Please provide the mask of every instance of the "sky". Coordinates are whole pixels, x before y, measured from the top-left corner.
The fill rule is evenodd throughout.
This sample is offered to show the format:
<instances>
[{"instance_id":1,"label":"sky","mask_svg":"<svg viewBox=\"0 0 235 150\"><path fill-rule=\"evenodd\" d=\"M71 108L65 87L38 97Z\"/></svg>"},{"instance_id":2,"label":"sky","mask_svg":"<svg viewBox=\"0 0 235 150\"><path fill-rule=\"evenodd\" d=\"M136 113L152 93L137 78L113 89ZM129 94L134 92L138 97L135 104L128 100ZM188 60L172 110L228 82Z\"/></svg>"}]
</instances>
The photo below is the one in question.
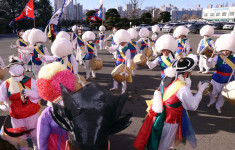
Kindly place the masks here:
<instances>
[{"instance_id":1,"label":"sky","mask_svg":"<svg viewBox=\"0 0 235 150\"><path fill-rule=\"evenodd\" d=\"M201 7L206 8L208 4L212 4L214 8L216 4L222 4L228 2L229 6L234 2L235 2L234 0L224 0L226 1L220 0L139 0L140 2L140 8L143 9L146 7L155 7L160 8L163 4L168 5L169 3L179 8L195 8L196 5L200 3ZM132 1L130 0L103 0L104 2L104 8L105 6L107 11L110 8L116 8L119 6L123 6L124 9L125 4L126 4ZM98 9L99 5L100 5L99 2L101 0L74 0L74 4L76 1L82 5L83 5L83 9ZM53 3L54 3L54 0L49 0Z\"/></svg>"}]
</instances>

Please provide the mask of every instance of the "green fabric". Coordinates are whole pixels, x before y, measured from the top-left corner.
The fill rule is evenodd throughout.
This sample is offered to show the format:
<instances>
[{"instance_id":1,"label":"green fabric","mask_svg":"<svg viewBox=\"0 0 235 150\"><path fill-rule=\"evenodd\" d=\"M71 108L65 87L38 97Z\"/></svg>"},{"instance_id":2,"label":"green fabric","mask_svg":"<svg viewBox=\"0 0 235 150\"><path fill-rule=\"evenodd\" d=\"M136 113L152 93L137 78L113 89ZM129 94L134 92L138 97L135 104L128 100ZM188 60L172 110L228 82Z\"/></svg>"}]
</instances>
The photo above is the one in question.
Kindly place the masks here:
<instances>
[{"instance_id":1,"label":"green fabric","mask_svg":"<svg viewBox=\"0 0 235 150\"><path fill-rule=\"evenodd\" d=\"M27 65L31 65L30 66L32 65L32 61L30 60Z\"/></svg>"},{"instance_id":2,"label":"green fabric","mask_svg":"<svg viewBox=\"0 0 235 150\"><path fill-rule=\"evenodd\" d=\"M215 66L216 68L223 64L223 60L221 58L221 61L217 62L217 64ZM228 58L230 60L232 60L233 56L231 55L229 55ZM219 55L218 57L220 57Z\"/></svg>"},{"instance_id":3,"label":"green fabric","mask_svg":"<svg viewBox=\"0 0 235 150\"><path fill-rule=\"evenodd\" d=\"M179 108L177 107L182 106L182 102L180 100L180 102L172 104L166 104L169 106L173 108Z\"/></svg>"},{"instance_id":4,"label":"green fabric","mask_svg":"<svg viewBox=\"0 0 235 150\"><path fill-rule=\"evenodd\" d=\"M157 114L157 116L153 124L150 137L148 143L147 147L148 147L149 150L158 150L159 145L160 141L163 128L165 119L165 107L164 105L163 112L159 114Z\"/></svg>"},{"instance_id":5,"label":"green fabric","mask_svg":"<svg viewBox=\"0 0 235 150\"><path fill-rule=\"evenodd\" d=\"M162 62L160 65L161 70L164 70L165 66L169 67L163 62L163 59ZM168 56L167 59L170 63L171 61L169 57Z\"/></svg>"}]
</instances>

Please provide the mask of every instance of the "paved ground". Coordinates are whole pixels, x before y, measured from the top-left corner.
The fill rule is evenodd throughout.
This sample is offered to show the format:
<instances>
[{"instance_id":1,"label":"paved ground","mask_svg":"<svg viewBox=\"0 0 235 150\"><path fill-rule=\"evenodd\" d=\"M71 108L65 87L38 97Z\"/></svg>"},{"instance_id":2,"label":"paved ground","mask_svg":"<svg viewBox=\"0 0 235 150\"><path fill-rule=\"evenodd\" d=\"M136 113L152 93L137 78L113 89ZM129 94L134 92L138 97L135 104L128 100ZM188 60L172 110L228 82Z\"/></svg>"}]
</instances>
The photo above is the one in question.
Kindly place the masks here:
<instances>
[{"instance_id":1,"label":"paved ground","mask_svg":"<svg viewBox=\"0 0 235 150\"><path fill-rule=\"evenodd\" d=\"M235 140L235 107L225 102L224 106L222 109L222 114L218 114L213 105L213 107L209 109L205 106L209 101L209 97L205 96L202 100L197 111L193 112L189 111L189 115L196 134L197 142L197 150L229 150L234 149L235 145L234 138ZM136 76L133 77L133 83L128 85L128 92L130 96L129 100L128 100L124 109L124 112L133 112L132 123L127 129L117 134L110 137L111 143L111 150L133 150L132 144L143 122L146 113L145 111L147 107L144 100L148 100L152 98L154 90L159 86L160 80L160 67L156 67L155 69L151 70L146 67L140 68L136 71ZM113 69L115 62L111 57L113 56L106 51L99 51L99 57L103 59L104 64L103 69L97 72L97 79L91 79L87 81L92 82L97 82L101 84L104 88L108 89L112 87L112 79L110 74ZM0 35L0 54L4 60L7 65L8 56L13 53L16 54L16 50L12 50L9 48L10 44L16 42L16 36L8 35ZM192 83L192 89L194 93L196 91L196 87L199 81L204 80L211 80L211 75L214 71L212 69L208 75L197 74L198 68L197 66L194 72L193 70ZM194 54L196 52L197 46L201 38L199 35L190 34L188 38ZM186 146L181 145L178 149L187 150L194 149L187 143ZM0 111L0 125L2 125L4 118L7 113ZM85 75L83 66L79 66L79 74ZM213 39L215 40L219 34L230 32L231 31L216 31L217 35ZM121 89L119 91L112 94L119 94L121 91ZM50 48L50 44L46 43L49 50ZM10 119L8 119L8 124L10 127ZM107 36L110 32L106 32ZM26 73L27 75L31 75L30 73Z\"/></svg>"}]
</instances>

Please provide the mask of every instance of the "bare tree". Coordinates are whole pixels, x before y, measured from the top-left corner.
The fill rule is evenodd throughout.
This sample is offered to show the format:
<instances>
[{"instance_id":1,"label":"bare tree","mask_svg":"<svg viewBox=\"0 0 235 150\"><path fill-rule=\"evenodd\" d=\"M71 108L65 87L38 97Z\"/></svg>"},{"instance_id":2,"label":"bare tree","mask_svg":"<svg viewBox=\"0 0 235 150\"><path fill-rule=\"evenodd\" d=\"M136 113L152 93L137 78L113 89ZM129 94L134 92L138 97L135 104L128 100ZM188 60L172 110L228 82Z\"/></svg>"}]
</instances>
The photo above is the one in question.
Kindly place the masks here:
<instances>
[{"instance_id":1,"label":"bare tree","mask_svg":"<svg viewBox=\"0 0 235 150\"><path fill-rule=\"evenodd\" d=\"M189 19L189 15L188 14L184 14L182 17L182 20L188 20Z\"/></svg>"},{"instance_id":2,"label":"bare tree","mask_svg":"<svg viewBox=\"0 0 235 150\"><path fill-rule=\"evenodd\" d=\"M140 7L142 4L144 0L131 0L132 8L132 18L135 19L136 17L136 12L137 14L138 5Z\"/></svg>"},{"instance_id":3,"label":"bare tree","mask_svg":"<svg viewBox=\"0 0 235 150\"><path fill-rule=\"evenodd\" d=\"M199 18L194 12L193 15L192 14L191 19L199 19Z\"/></svg>"}]
</instances>

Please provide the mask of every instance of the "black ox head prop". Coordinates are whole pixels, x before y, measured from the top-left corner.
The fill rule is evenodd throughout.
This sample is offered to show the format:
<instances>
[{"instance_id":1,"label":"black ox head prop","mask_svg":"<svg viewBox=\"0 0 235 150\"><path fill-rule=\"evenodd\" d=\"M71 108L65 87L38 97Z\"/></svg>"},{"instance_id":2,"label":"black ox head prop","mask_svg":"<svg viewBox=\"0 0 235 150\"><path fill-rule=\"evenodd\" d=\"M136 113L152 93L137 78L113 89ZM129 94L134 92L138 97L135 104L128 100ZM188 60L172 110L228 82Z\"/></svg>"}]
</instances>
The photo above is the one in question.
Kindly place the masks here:
<instances>
[{"instance_id":1,"label":"black ox head prop","mask_svg":"<svg viewBox=\"0 0 235 150\"><path fill-rule=\"evenodd\" d=\"M73 94L70 94L65 87L61 84L61 89L64 105L64 107L53 103L53 110L51 113L52 118L63 128L69 132L69 146L70 150L72 149L87 150L107 150L108 146L108 136L117 133L123 130L128 127L131 123L130 118L132 117L132 113L130 113L123 115L121 113L126 101L128 98L128 94L125 94L117 96L112 95L105 91L100 85L96 84L89 84L84 88Z\"/></svg>"}]
</instances>

